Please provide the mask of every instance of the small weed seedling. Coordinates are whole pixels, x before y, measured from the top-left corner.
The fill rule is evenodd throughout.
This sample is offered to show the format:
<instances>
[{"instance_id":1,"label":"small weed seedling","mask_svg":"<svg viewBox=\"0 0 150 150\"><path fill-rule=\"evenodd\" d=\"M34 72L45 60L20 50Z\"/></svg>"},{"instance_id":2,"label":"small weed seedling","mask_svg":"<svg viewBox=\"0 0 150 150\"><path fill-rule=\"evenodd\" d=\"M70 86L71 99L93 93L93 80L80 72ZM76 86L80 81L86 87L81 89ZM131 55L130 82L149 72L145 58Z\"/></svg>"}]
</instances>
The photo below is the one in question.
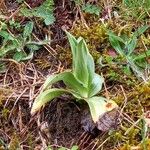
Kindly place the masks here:
<instances>
[{"instance_id":1,"label":"small weed seedling","mask_svg":"<svg viewBox=\"0 0 150 150\"><path fill-rule=\"evenodd\" d=\"M81 0L74 0L74 1L76 5L81 7L83 12L90 14L93 14L99 16L100 12L101 12L101 8L98 6L93 4L87 3L89 2L86 3Z\"/></svg>"},{"instance_id":2,"label":"small weed seedling","mask_svg":"<svg viewBox=\"0 0 150 150\"><path fill-rule=\"evenodd\" d=\"M111 100L107 100L107 99L103 97L95 96L101 90L104 79L99 75L95 73L95 66L93 58L89 52L86 44L83 38L81 36L77 39L72 35L70 33L66 32L70 43L73 57L73 62L72 71L66 71L59 74L51 75L48 77L43 86L43 88L41 92L35 100L32 107L31 111L31 115L37 111L48 102L57 97L65 93L68 93L73 95L77 100L82 101L86 101L90 109L91 115L94 122L97 123L102 115L105 113L110 111L118 107L116 103L115 102ZM51 88L52 84L53 84L59 81L63 81L66 86L66 89Z\"/></svg>"},{"instance_id":3,"label":"small weed seedling","mask_svg":"<svg viewBox=\"0 0 150 150\"><path fill-rule=\"evenodd\" d=\"M32 40L31 35L33 30L33 26L34 26L33 22L28 22L25 26L23 30L23 33L18 35L14 35L7 31L7 28L2 29L0 32L0 36L2 41L0 49L0 57L5 57L7 55L11 55L16 61L27 60L32 58L35 51L39 49L40 47L40 45L46 44L46 41L37 42L33 41ZM29 52L27 54L25 51L26 48Z\"/></svg>"},{"instance_id":4,"label":"small weed seedling","mask_svg":"<svg viewBox=\"0 0 150 150\"><path fill-rule=\"evenodd\" d=\"M45 21L43 22L47 25L50 25L54 23L55 21L54 12L53 14L54 8L54 1L52 0L45 0L43 3L43 4L38 7L30 9L28 8L24 5L23 4L20 10L20 14L26 17L36 17L41 19Z\"/></svg>"},{"instance_id":5,"label":"small weed seedling","mask_svg":"<svg viewBox=\"0 0 150 150\"><path fill-rule=\"evenodd\" d=\"M125 58L127 62L127 65L130 67L137 77L143 79L144 82L147 82L148 78L148 74L147 76L144 71L148 66L145 59L146 57L150 56L150 50L149 50L138 55L134 54L134 51L137 45L138 36L145 32L149 27L150 26L142 26L144 27L140 27L137 31L133 33L132 37L130 38L124 35L123 37L116 36L114 33L110 32L108 33L109 35L109 40L112 46L119 54L121 56Z\"/></svg>"}]
</instances>

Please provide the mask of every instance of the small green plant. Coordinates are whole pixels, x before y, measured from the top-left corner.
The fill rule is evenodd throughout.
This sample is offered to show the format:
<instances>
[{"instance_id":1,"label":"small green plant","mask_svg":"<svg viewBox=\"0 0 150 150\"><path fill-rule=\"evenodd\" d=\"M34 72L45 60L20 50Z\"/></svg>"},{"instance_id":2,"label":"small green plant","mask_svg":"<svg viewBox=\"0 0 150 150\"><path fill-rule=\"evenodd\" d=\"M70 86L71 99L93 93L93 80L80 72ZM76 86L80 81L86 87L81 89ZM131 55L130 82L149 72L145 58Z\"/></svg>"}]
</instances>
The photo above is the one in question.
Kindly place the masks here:
<instances>
[{"instance_id":1,"label":"small green plant","mask_svg":"<svg viewBox=\"0 0 150 150\"><path fill-rule=\"evenodd\" d=\"M37 42L33 41L32 40L31 35L33 30L33 26L34 26L33 22L28 22L25 26L23 30L23 33L18 35L14 35L7 31L7 28L0 31L0 36L2 41L0 51L0 57L4 57L8 55L12 55L13 59L17 60L15 61L27 60L32 58L34 53L34 51L38 50L40 47L40 45L42 45L46 43L46 41ZM30 52L25 52L25 50L26 49Z\"/></svg>"},{"instance_id":2,"label":"small green plant","mask_svg":"<svg viewBox=\"0 0 150 150\"><path fill-rule=\"evenodd\" d=\"M98 16L99 16L101 10L100 7L96 6L97 5L89 4L88 3L84 5L83 4L82 9L83 11L90 14L94 14Z\"/></svg>"},{"instance_id":3,"label":"small green plant","mask_svg":"<svg viewBox=\"0 0 150 150\"><path fill-rule=\"evenodd\" d=\"M35 113L37 111L48 102L57 97L65 93L67 93L71 94L79 101L83 101L87 102L88 106L89 106L92 118L95 123L96 123L100 120L101 115L117 107L117 105L114 101L110 100L107 100L107 99L103 97L96 96L94 95L98 94L102 87L102 85L104 81L103 77L95 73L95 66L93 58L90 53L84 40L81 36L77 39L72 35L70 33L66 32L70 43L73 56L73 62L72 71L66 71L59 74L51 75L48 77L43 86L43 88L41 92L35 100L34 102L31 110L31 114ZM63 81L66 85L66 89L51 88L52 84L53 84L59 81Z\"/></svg>"},{"instance_id":4,"label":"small green plant","mask_svg":"<svg viewBox=\"0 0 150 150\"><path fill-rule=\"evenodd\" d=\"M147 82L148 78L148 76L146 76L144 72L148 65L146 62L145 58L149 56L150 56L150 50L143 52L138 55L134 53L134 51L137 45L138 36L145 32L149 27L150 26L142 26L144 27L140 27L137 31L133 33L132 37L128 37L125 35L121 37L115 35L115 34L111 32L107 33L109 34L109 40L114 49L123 57L125 58L127 62L127 66L130 67L135 74L138 78L142 78L143 80L143 81ZM142 67L141 65L142 63Z\"/></svg>"},{"instance_id":5,"label":"small green plant","mask_svg":"<svg viewBox=\"0 0 150 150\"><path fill-rule=\"evenodd\" d=\"M73 0L77 6L80 6L82 8L83 12L90 14L94 14L98 16L99 16L100 12L101 12L101 8L98 6L97 5L88 3L89 2L86 3L82 0Z\"/></svg>"},{"instance_id":6,"label":"small green plant","mask_svg":"<svg viewBox=\"0 0 150 150\"><path fill-rule=\"evenodd\" d=\"M55 20L54 13L53 15L54 7L54 1L52 0L47 0L43 2L43 4L38 7L34 8L35 9L30 9L26 7L22 7L20 10L20 11L23 16L30 17L37 17L43 19L45 24L48 25L53 24Z\"/></svg>"}]
</instances>

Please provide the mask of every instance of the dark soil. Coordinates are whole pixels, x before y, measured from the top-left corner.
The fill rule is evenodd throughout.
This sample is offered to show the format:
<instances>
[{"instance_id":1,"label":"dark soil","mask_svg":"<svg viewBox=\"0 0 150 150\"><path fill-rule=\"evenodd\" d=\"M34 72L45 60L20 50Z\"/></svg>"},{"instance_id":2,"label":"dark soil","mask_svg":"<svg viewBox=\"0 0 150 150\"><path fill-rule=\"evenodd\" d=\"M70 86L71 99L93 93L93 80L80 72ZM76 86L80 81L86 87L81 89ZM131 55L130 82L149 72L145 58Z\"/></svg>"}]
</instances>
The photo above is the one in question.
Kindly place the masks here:
<instances>
[{"instance_id":1,"label":"dark soil","mask_svg":"<svg viewBox=\"0 0 150 150\"><path fill-rule=\"evenodd\" d=\"M86 114L85 116L84 112L88 112L87 111L83 111L83 109L87 109L83 107L84 108L80 108L79 104L72 100L57 99L53 101L49 104L49 105L45 110L45 118L48 122L49 126L50 140L49 142L53 145L60 145L66 147L70 147L73 145L81 145L82 140L83 136L82 138L83 133L90 136L92 138L91 139L96 135L95 132L97 132L91 123L92 119L86 116L90 116ZM85 123L83 126L83 120L87 122L86 129L85 127Z\"/></svg>"},{"instance_id":2,"label":"dark soil","mask_svg":"<svg viewBox=\"0 0 150 150\"><path fill-rule=\"evenodd\" d=\"M50 139L50 143L70 147L73 143L76 144L76 143L83 132L83 130L81 126L81 113L80 109L77 104L70 100L66 100L59 99L52 101L47 108L46 112L45 110L46 120L48 120L49 126L49 131L51 136Z\"/></svg>"}]
</instances>

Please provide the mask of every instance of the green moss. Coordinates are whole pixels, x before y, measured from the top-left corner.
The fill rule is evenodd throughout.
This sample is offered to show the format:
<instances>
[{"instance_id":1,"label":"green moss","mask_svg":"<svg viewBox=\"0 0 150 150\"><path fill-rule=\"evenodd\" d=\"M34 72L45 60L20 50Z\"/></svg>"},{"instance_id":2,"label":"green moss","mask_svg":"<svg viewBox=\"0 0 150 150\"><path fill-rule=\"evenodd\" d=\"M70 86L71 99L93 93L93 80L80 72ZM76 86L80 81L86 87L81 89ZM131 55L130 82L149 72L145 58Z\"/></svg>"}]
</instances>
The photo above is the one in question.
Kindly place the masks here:
<instances>
[{"instance_id":1,"label":"green moss","mask_svg":"<svg viewBox=\"0 0 150 150\"><path fill-rule=\"evenodd\" d=\"M0 89L0 107L3 103L3 102L6 98L7 96L8 98L8 94L9 96L12 92L12 90L11 89L1 88Z\"/></svg>"},{"instance_id":2,"label":"green moss","mask_svg":"<svg viewBox=\"0 0 150 150\"><path fill-rule=\"evenodd\" d=\"M69 66L71 65L72 61L72 57L71 50L68 48L64 48L60 46L57 46L57 58L62 62L63 62L64 65Z\"/></svg>"},{"instance_id":3,"label":"green moss","mask_svg":"<svg viewBox=\"0 0 150 150\"><path fill-rule=\"evenodd\" d=\"M30 132L27 136L28 136L27 142L30 148L29 149L29 150L33 150L35 146L34 142L35 144L35 140L33 136L32 134L31 136Z\"/></svg>"},{"instance_id":4,"label":"green moss","mask_svg":"<svg viewBox=\"0 0 150 150\"><path fill-rule=\"evenodd\" d=\"M2 117L6 120L10 112L7 108L5 108L0 112L2 113Z\"/></svg>"},{"instance_id":5,"label":"green moss","mask_svg":"<svg viewBox=\"0 0 150 150\"><path fill-rule=\"evenodd\" d=\"M120 149L121 150L131 150L131 146L127 143L128 144L124 144Z\"/></svg>"},{"instance_id":6,"label":"green moss","mask_svg":"<svg viewBox=\"0 0 150 150\"><path fill-rule=\"evenodd\" d=\"M141 38L142 40L146 46L150 46L150 34L146 35L142 35Z\"/></svg>"},{"instance_id":7,"label":"green moss","mask_svg":"<svg viewBox=\"0 0 150 150\"><path fill-rule=\"evenodd\" d=\"M77 37L81 36L82 37L86 40L88 47L90 51L90 52L95 59L98 59L100 57L100 53L98 52L103 51L104 51L106 46L106 44L105 44L108 39L107 31L105 26L102 24L96 22L89 24L88 28L80 22L79 23L75 25L75 27L70 31Z\"/></svg>"},{"instance_id":8,"label":"green moss","mask_svg":"<svg viewBox=\"0 0 150 150\"><path fill-rule=\"evenodd\" d=\"M20 144L19 137L16 135L18 134L14 134L11 138L11 140L8 147L10 149L8 150L13 150L22 149L20 148Z\"/></svg>"},{"instance_id":9,"label":"green moss","mask_svg":"<svg viewBox=\"0 0 150 150\"><path fill-rule=\"evenodd\" d=\"M45 58L37 58L39 59L35 59L35 64L41 69L45 69L51 67L51 63Z\"/></svg>"},{"instance_id":10,"label":"green moss","mask_svg":"<svg viewBox=\"0 0 150 150\"><path fill-rule=\"evenodd\" d=\"M87 43L89 43L93 45L97 45L97 47L100 43L101 44L107 39L106 28L105 26L98 23L92 23L94 24L90 24L90 26L88 28L81 24L77 24L72 31L73 34L78 37L81 36L85 39Z\"/></svg>"},{"instance_id":11,"label":"green moss","mask_svg":"<svg viewBox=\"0 0 150 150\"><path fill-rule=\"evenodd\" d=\"M122 145L120 149L123 150L127 150L132 148L133 147L140 147L141 150L144 150L141 144L138 143L142 143L142 134L141 136L142 125L140 121L135 125L137 125L141 128L137 128L137 127L133 125L136 121L140 119L143 114L143 107L145 111L149 110L150 106L150 95L149 97L150 90L150 86L149 84L145 85L140 85L142 84L132 87L132 89L126 89L124 88L127 102L122 112L130 117L128 118L127 116L123 116L120 127L120 129L119 129L111 135L111 138L109 142L118 142ZM125 98L122 92L120 92L113 100L117 102L118 105L122 108L125 102ZM148 142L146 142L147 147L149 146L149 140L147 140ZM132 121L131 122L127 120L131 120L129 118L131 118Z\"/></svg>"},{"instance_id":12,"label":"green moss","mask_svg":"<svg viewBox=\"0 0 150 150\"><path fill-rule=\"evenodd\" d=\"M131 89L128 90L130 91L124 91L126 92L127 100L127 104L124 111L129 115L132 119L137 118L142 115L143 111L142 112L143 107L148 109L150 106L150 100L149 102L150 97L149 92L150 94L150 86L148 85L140 85L136 86ZM117 95L119 96L116 96L115 100L120 106L124 101L124 97L121 92L120 94Z\"/></svg>"}]
</instances>

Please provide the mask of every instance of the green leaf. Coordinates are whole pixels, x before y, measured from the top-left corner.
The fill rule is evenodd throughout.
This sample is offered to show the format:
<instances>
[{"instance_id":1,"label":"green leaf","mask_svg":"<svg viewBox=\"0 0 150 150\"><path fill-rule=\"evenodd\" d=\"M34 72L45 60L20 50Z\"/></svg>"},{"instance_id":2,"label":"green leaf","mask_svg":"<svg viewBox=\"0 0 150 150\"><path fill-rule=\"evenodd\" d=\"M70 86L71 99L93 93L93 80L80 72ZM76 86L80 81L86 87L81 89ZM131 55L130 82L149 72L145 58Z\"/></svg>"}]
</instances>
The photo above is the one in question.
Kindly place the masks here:
<instances>
[{"instance_id":1,"label":"green leaf","mask_svg":"<svg viewBox=\"0 0 150 150\"><path fill-rule=\"evenodd\" d=\"M38 17L44 20L44 23L47 25L53 24L55 20L54 13L53 15L54 7L54 1L52 0L45 0L40 6L35 8L31 10L25 7L21 8L20 10L21 14L27 17L31 17L35 16L33 17Z\"/></svg>"},{"instance_id":2,"label":"green leaf","mask_svg":"<svg viewBox=\"0 0 150 150\"><path fill-rule=\"evenodd\" d=\"M47 89L49 87L54 83L58 82L59 81L63 81L67 87L74 91L74 93L78 93L81 97L87 97L88 93L87 94L87 89L77 80L71 72L67 72L68 71L55 75L50 75L46 80L43 86L43 90Z\"/></svg>"},{"instance_id":3,"label":"green leaf","mask_svg":"<svg viewBox=\"0 0 150 150\"><path fill-rule=\"evenodd\" d=\"M74 72L73 72L76 78L81 82L82 82L85 87L88 87L89 71L88 73L87 62L88 62L87 57L87 49L85 49L84 44L84 43L83 39L81 39L77 46L77 48L76 55L77 53L75 64L75 68Z\"/></svg>"},{"instance_id":4,"label":"green leaf","mask_svg":"<svg viewBox=\"0 0 150 150\"><path fill-rule=\"evenodd\" d=\"M144 33L150 26L149 25L145 25L145 26L140 27L137 29L138 30L134 32L133 36L137 37Z\"/></svg>"},{"instance_id":5,"label":"green leaf","mask_svg":"<svg viewBox=\"0 0 150 150\"><path fill-rule=\"evenodd\" d=\"M148 51L143 52L138 55L132 55L132 57L134 61L141 60L145 58L150 56L150 50L146 50Z\"/></svg>"},{"instance_id":6,"label":"green leaf","mask_svg":"<svg viewBox=\"0 0 150 150\"><path fill-rule=\"evenodd\" d=\"M54 23L55 19L54 14L53 16L54 4L53 0L47 0L45 1L44 1L42 5L34 9L34 14L33 12L34 16L38 17L43 18L46 25L49 25Z\"/></svg>"},{"instance_id":7,"label":"green leaf","mask_svg":"<svg viewBox=\"0 0 150 150\"><path fill-rule=\"evenodd\" d=\"M25 7L24 7L20 8L20 10L21 15L22 15L26 17L33 17L34 16L33 12L34 14L34 11L29 9Z\"/></svg>"},{"instance_id":8,"label":"green leaf","mask_svg":"<svg viewBox=\"0 0 150 150\"><path fill-rule=\"evenodd\" d=\"M70 149L73 150L78 150L79 148L79 147L75 145Z\"/></svg>"},{"instance_id":9,"label":"green leaf","mask_svg":"<svg viewBox=\"0 0 150 150\"><path fill-rule=\"evenodd\" d=\"M20 51L19 53L18 51L14 54L13 59L17 61L18 61L18 62L22 60L24 56L25 57L26 56L24 52Z\"/></svg>"},{"instance_id":10,"label":"green leaf","mask_svg":"<svg viewBox=\"0 0 150 150\"><path fill-rule=\"evenodd\" d=\"M67 93L67 91L63 89L59 89L55 88L54 89L50 89L45 91L38 95L38 96L35 100L32 107L31 112L31 114L33 114L37 111L48 102L61 95L65 93L66 91Z\"/></svg>"},{"instance_id":11,"label":"green leaf","mask_svg":"<svg viewBox=\"0 0 150 150\"><path fill-rule=\"evenodd\" d=\"M89 4L87 4L83 6L82 9L83 11L90 14L94 14L99 16L101 10L100 7L99 7L95 5Z\"/></svg>"},{"instance_id":12,"label":"green leaf","mask_svg":"<svg viewBox=\"0 0 150 150\"><path fill-rule=\"evenodd\" d=\"M76 55L77 51L77 45L78 43L76 39L73 35L66 31L65 31L69 41L72 53L73 58L72 61L72 68L74 73L75 71L75 65L77 54Z\"/></svg>"},{"instance_id":13,"label":"green leaf","mask_svg":"<svg viewBox=\"0 0 150 150\"><path fill-rule=\"evenodd\" d=\"M6 31L2 31L4 30L0 31L0 36L4 38L6 41L10 40L14 40L14 38L11 34Z\"/></svg>"},{"instance_id":14,"label":"green leaf","mask_svg":"<svg viewBox=\"0 0 150 150\"><path fill-rule=\"evenodd\" d=\"M31 36L31 34L33 30L34 23L31 21L29 22L25 25L25 27L23 33L23 37L26 38L30 36Z\"/></svg>"},{"instance_id":15,"label":"green leaf","mask_svg":"<svg viewBox=\"0 0 150 150\"><path fill-rule=\"evenodd\" d=\"M95 68L93 57L91 56L87 47L86 43L83 38L79 37L76 41L75 37L68 32L66 30L66 33L68 37L70 44L73 56L73 73L77 79L81 82L82 82L85 87L88 87L89 83L90 85L94 76Z\"/></svg>"},{"instance_id":16,"label":"green leaf","mask_svg":"<svg viewBox=\"0 0 150 150\"><path fill-rule=\"evenodd\" d=\"M125 43L124 39L114 34L113 32L109 31L107 34L112 37L116 40L120 42L125 44Z\"/></svg>"},{"instance_id":17,"label":"green leaf","mask_svg":"<svg viewBox=\"0 0 150 150\"><path fill-rule=\"evenodd\" d=\"M115 108L119 106L115 103L115 102L111 100L107 100L106 98L102 97L93 97L86 100L87 104L88 103L90 110L91 115L94 122L96 123L103 114L109 111L110 111ZM108 106L109 104L109 108Z\"/></svg>"},{"instance_id":18,"label":"green leaf","mask_svg":"<svg viewBox=\"0 0 150 150\"><path fill-rule=\"evenodd\" d=\"M55 18L52 14L50 15L48 14L47 16L43 17L44 19L44 21L46 25L50 25L54 23L55 22Z\"/></svg>"},{"instance_id":19,"label":"green leaf","mask_svg":"<svg viewBox=\"0 0 150 150\"><path fill-rule=\"evenodd\" d=\"M127 54L128 56L132 54L137 44L137 39L134 35L133 37L129 43L127 45L128 53Z\"/></svg>"},{"instance_id":20,"label":"green leaf","mask_svg":"<svg viewBox=\"0 0 150 150\"><path fill-rule=\"evenodd\" d=\"M123 40L122 38L121 40L121 38L117 36L112 33L108 33L109 35L109 40L113 48L122 56L126 55L125 54L124 50L124 46L123 48L121 44L125 45L123 44L125 44Z\"/></svg>"},{"instance_id":21,"label":"green leaf","mask_svg":"<svg viewBox=\"0 0 150 150\"><path fill-rule=\"evenodd\" d=\"M94 60L91 54L90 54L85 41L83 39L83 49L86 49L87 53L87 63L88 77L88 87L90 85L94 77L95 73L95 67Z\"/></svg>"},{"instance_id":22,"label":"green leaf","mask_svg":"<svg viewBox=\"0 0 150 150\"><path fill-rule=\"evenodd\" d=\"M126 66L122 68L124 73L125 74L129 76L133 75L132 74L131 70L129 66L130 65Z\"/></svg>"},{"instance_id":23,"label":"green leaf","mask_svg":"<svg viewBox=\"0 0 150 150\"><path fill-rule=\"evenodd\" d=\"M104 79L99 75L95 73L94 76L93 80L92 80L91 84L90 84L88 89L89 89L88 93L88 97L91 97L95 95L101 90L103 82L104 82Z\"/></svg>"},{"instance_id":24,"label":"green leaf","mask_svg":"<svg viewBox=\"0 0 150 150\"><path fill-rule=\"evenodd\" d=\"M87 49L85 48L86 46L84 41L81 37L76 40L74 36L67 32L66 31L69 40L73 56L73 73L76 78L86 87L88 87L88 79L89 75L87 65Z\"/></svg>"}]
</instances>

